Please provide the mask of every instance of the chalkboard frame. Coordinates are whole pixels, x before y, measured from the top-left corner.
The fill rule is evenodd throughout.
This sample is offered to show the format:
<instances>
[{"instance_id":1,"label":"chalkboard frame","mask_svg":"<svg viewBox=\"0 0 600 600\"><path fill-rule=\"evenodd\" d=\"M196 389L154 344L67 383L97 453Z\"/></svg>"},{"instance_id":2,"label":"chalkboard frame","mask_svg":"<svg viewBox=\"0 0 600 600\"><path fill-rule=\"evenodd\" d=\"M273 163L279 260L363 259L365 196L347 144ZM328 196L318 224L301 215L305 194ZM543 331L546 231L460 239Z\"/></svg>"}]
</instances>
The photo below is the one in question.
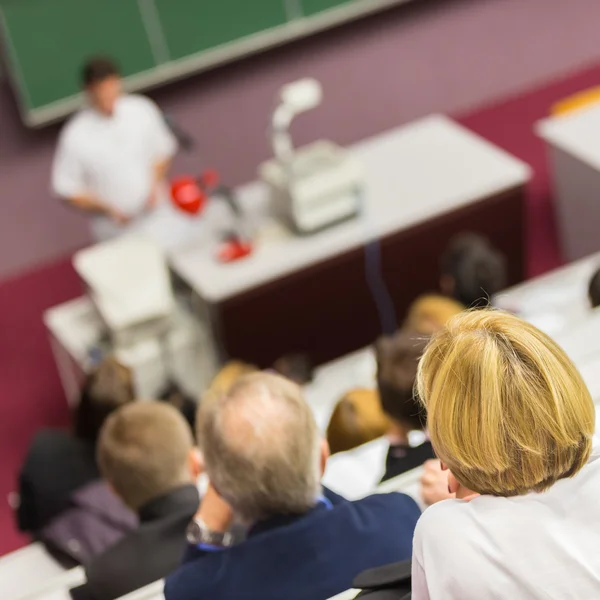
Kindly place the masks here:
<instances>
[{"instance_id":1,"label":"chalkboard frame","mask_svg":"<svg viewBox=\"0 0 600 600\"><path fill-rule=\"evenodd\" d=\"M368 15L398 5L407 3L412 0L356 0L307 16L302 15L301 0L283 0L293 18L285 24L182 58L167 61L149 70L135 74L125 78L125 86L128 91L135 92L151 89L210 69L249 55L255 54ZM64 119L84 105L82 94L76 94L40 107L30 108L27 101L27 89L19 65L19 61L11 39L11 34L0 2L0 32L6 48L8 75L15 93L19 110L22 120L26 126L36 128Z\"/></svg>"}]
</instances>

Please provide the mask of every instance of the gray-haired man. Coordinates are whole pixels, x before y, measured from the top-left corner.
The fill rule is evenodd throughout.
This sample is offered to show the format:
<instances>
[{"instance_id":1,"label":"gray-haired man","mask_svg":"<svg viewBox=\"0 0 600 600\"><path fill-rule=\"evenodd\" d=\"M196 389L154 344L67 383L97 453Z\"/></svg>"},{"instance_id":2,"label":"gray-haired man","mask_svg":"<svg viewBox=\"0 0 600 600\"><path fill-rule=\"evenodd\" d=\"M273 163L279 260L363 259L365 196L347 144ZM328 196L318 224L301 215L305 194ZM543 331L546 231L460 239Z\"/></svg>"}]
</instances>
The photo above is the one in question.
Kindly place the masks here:
<instances>
[{"instance_id":1,"label":"gray-haired man","mask_svg":"<svg viewBox=\"0 0 600 600\"><path fill-rule=\"evenodd\" d=\"M413 500L401 494L376 495L356 502L348 502L321 487L320 481L328 455L327 445L320 436L310 409L302 397L299 387L281 377L264 372L242 377L227 393L204 403L198 417L198 435L211 485L188 532L189 548L184 565L166 581L165 594L167 600L199 600L209 598L228 600L324 600L351 587L352 579L364 570L410 557L414 528L420 512ZM249 526L248 540L232 548L227 532L234 517Z\"/></svg>"}]
</instances>

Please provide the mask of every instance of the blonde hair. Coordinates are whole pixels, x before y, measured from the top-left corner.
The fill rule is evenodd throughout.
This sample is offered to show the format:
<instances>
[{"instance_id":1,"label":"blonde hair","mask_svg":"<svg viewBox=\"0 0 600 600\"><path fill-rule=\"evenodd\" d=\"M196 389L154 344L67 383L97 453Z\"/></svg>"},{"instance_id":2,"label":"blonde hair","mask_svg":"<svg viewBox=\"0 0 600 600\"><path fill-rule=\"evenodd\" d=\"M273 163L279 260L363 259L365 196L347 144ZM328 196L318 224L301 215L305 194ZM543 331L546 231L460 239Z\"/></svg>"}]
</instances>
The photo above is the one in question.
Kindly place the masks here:
<instances>
[{"instance_id":1,"label":"blonde hair","mask_svg":"<svg viewBox=\"0 0 600 600\"><path fill-rule=\"evenodd\" d=\"M100 434L98 446L98 462L103 476L112 486L125 503L136 511L148 502L165 494L180 486L192 482L188 467L188 458L193 446L192 432L188 424L178 410L164 403L145 401L127 405L119 409L108 418Z\"/></svg>"},{"instance_id":2,"label":"blonde hair","mask_svg":"<svg viewBox=\"0 0 600 600\"><path fill-rule=\"evenodd\" d=\"M417 381L418 393L427 410L430 436L436 453L463 486L475 492L503 496L511 496L544 491L559 479L573 476L586 464L591 452L595 413L593 402L582 378L563 350L545 334L516 317L496 310L468 311L456 317L432 340L421 361Z\"/></svg>"},{"instance_id":3,"label":"blonde hair","mask_svg":"<svg viewBox=\"0 0 600 600\"><path fill-rule=\"evenodd\" d=\"M455 316L465 310L465 306L453 299L445 296L432 294L419 297L411 304L404 324L404 328L423 335L430 335L438 331L445 326L448 321Z\"/></svg>"},{"instance_id":4,"label":"blonde hair","mask_svg":"<svg viewBox=\"0 0 600 600\"><path fill-rule=\"evenodd\" d=\"M244 522L252 523L274 515L304 513L315 504L320 488L320 436L311 410L303 398L297 385L280 376L261 372L243 377L236 382L228 392L201 406L198 413L197 432L208 475L215 488Z\"/></svg>"},{"instance_id":5,"label":"blonde hair","mask_svg":"<svg viewBox=\"0 0 600 600\"><path fill-rule=\"evenodd\" d=\"M229 390L238 379L244 376L258 371L257 367L244 362L236 360L232 360L225 364L214 377L203 396L202 401L211 399L227 393Z\"/></svg>"},{"instance_id":6,"label":"blonde hair","mask_svg":"<svg viewBox=\"0 0 600 600\"><path fill-rule=\"evenodd\" d=\"M331 416L327 430L327 438L332 454L349 450L385 435L390 427L390 420L383 411L377 391L368 389L354 389L346 393L337 403Z\"/></svg>"}]
</instances>

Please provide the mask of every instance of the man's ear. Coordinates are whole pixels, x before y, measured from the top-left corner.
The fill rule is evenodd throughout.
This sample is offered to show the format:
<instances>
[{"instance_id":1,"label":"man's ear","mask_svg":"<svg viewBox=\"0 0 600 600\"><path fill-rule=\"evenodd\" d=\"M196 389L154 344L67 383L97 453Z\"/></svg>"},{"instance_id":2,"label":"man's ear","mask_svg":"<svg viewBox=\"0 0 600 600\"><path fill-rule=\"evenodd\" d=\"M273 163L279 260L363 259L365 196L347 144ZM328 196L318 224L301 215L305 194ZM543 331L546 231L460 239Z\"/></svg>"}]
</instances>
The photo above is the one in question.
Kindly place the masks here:
<instances>
[{"instance_id":1,"label":"man's ear","mask_svg":"<svg viewBox=\"0 0 600 600\"><path fill-rule=\"evenodd\" d=\"M199 449L194 447L189 451L187 460L188 466L188 470L191 478L194 482L204 471L204 464L202 454Z\"/></svg>"},{"instance_id":2,"label":"man's ear","mask_svg":"<svg viewBox=\"0 0 600 600\"><path fill-rule=\"evenodd\" d=\"M330 455L330 450L328 442L324 437L321 442L321 454L320 458L321 462L321 475L323 475L325 471L327 461Z\"/></svg>"}]
</instances>

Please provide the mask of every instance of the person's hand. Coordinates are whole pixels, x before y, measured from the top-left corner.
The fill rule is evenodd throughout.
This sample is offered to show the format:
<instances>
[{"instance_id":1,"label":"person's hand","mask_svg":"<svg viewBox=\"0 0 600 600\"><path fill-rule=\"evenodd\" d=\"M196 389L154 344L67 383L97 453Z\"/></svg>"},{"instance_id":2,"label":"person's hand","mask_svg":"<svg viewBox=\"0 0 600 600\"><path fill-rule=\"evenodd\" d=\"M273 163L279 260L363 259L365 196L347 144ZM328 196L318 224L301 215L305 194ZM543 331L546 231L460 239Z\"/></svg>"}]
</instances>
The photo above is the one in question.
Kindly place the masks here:
<instances>
[{"instance_id":1,"label":"person's hand","mask_svg":"<svg viewBox=\"0 0 600 600\"><path fill-rule=\"evenodd\" d=\"M111 208L108 212L108 216L119 226L125 226L131 221L132 217L121 211L115 208Z\"/></svg>"},{"instance_id":2,"label":"person's hand","mask_svg":"<svg viewBox=\"0 0 600 600\"><path fill-rule=\"evenodd\" d=\"M442 470L441 461L437 459L429 460L424 463L424 470L421 479L421 494L424 501L428 506L440 501L455 497L455 495L449 491L448 471Z\"/></svg>"},{"instance_id":3,"label":"person's hand","mask_svg":"<svg viewBox=\"0 0 600 600\"><path fill-rule=\"evenodd\" d=\"M159 202L159 183L155 182L152 187L151 191L145 206L144 209L146 212L150 212L155 209Z\"/></svg>"},{"instance_id":4,"label":"person's hand","mask_svg":"<svg viewBox=\"0 0 600 600\"><path fill-rule=\"evenodd\" d=\"M228 531L233 521L234 517L233 511L229 505L217 492L213 486L209 484L207 491L202 500L196 516L204 522L211 531L220 532L224 532Z\"/></svg>"}]
</instances>

